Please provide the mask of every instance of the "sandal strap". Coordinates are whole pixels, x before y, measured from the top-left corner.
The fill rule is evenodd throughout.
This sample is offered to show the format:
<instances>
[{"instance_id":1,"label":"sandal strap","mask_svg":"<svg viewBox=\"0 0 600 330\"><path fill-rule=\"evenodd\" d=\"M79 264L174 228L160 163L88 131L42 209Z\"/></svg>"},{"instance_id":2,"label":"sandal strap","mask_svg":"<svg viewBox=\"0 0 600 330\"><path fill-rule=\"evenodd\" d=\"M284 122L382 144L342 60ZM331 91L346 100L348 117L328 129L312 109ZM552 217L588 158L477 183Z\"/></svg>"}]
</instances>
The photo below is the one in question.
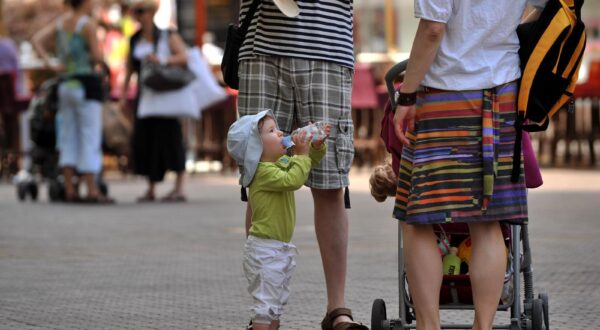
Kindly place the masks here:
<instances>
[{"instance_id":1,"label":"sandal strap","mask_svg":"<svg viewBox=\"0 0 600 330\"><path fill-rule=\"evenodd\" d=\"M353 320L353 318L351 310L347 308L341 307L342 308L338 308L334 309L328 313L329 318L331 321L333 323L337 317L342 316L346 316Z\"/></svg>"}]
</instances>

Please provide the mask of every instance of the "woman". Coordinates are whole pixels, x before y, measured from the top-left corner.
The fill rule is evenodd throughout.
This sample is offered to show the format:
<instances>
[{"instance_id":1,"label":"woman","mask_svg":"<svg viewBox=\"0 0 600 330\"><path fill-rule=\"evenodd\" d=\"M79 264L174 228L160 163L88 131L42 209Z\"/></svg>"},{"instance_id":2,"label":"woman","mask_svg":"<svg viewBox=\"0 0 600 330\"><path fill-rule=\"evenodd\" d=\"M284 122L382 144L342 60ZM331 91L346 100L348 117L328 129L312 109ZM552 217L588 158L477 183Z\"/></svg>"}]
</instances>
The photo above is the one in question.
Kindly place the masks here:
<instances>
[{"instance_id":1,"label":"woman","mask_svg":"<svg viewBox=\"0 0 600 330\"><path fill-rule=\"evenodd\" d=\"M150 202L155 200L155 184L162 181L167 170L175 171L177 175L173 190L160 200L165 201L186 201L183 189L183 182L185 166L185 155L181 125L178 119L174 118L152 117L140 118L136 116L132 144L133 160L135 173L145 176L148 181L148 188L144 195L138 198L138 202ZM131 37L129 54L126 69L126 76L122 91L121 106L125 105L125 99L131 77L134 72L139 76L143 61L146 61L168 65L187 65L187 53L185 44L179 34L172 32L162 31L154 25L153 18L159 8L156 0L137 0L132 2L131 11L134 18L140 25L140 29ZM139 94L144 88L139 83L138 94L136 98L136 114ZM163 45L160 40L167 40Z\"/></svg>"},{"instance_id":2,"label":"woman","mask_svg":"<svg viewBox=\"0 0 600 330\"><path fill-rule=\"evenodd\" d=\"M32 39L34 48L41 57L46 66L61 74L62 81L58 87L57 144L60 153L59 164L63 172L65 183L65 201L70 202L84 201L91 203L112 203L113 201L100 192L96 183L96 178L102 167L101 132L102 126L102 90L99 78L94 71L95 64L100 64L103 60L97 37L97 22L91 17L95 0L68 0L67 4L69 9L66 13L37 33ZM82 177L87 187L87 198L81 199L73 181L76 172ZM50 41L54 41L56 52L60 61L58 65L51 63L45 46Z\"/></svg>"},{"instance_id":3,"label":"woman","mask_svg":"<svg viewBox=\"0 0 600 330\"><path fill-rule=\"evenodd\" d=\"M469 269L475 308L473 329L491 329L502 290L507 258L500 222L523 223L527 222L527 205L525 187L522 173L518 183L510 182L515 131L513 126L516 115L516 92L520 75L518 51L519 43L516 31L527 2L541 9L547 0L524 0L508 1L486 0L415 0L415 14L420 20L414 41L403 85L397 97L397 107L394 119L396 134L404 144L394 214L403 224L406 267L410 290L415 306L418 329L440 329L439 308L439 296L442 277L442 263L432 225L451 222L468 223L473 251Z\"/></svg>"}]
</instances>

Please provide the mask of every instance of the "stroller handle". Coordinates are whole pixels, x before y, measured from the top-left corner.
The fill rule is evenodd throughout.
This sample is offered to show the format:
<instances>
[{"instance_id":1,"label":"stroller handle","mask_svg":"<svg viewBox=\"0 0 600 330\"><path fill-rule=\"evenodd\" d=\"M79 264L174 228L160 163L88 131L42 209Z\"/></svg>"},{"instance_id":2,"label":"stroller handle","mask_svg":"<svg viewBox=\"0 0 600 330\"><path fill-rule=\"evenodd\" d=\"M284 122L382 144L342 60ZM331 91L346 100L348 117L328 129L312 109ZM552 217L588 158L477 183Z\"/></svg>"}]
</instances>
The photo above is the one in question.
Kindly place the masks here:
<instances>
[{"instance_id":1,"label":"stroller handle","mask_svg":"<svg viewBox=\"0 0 600 330\"><path fill-rule=\"evenodd\" d=\"M394 110L396 106L394 99L395 89L394 84L394 80L399 76L404 73L407 67L408 61L407 59L396 64L389 69L385 75L384 79L385 81L391 105Z\"/></svg>"}]
</instances>

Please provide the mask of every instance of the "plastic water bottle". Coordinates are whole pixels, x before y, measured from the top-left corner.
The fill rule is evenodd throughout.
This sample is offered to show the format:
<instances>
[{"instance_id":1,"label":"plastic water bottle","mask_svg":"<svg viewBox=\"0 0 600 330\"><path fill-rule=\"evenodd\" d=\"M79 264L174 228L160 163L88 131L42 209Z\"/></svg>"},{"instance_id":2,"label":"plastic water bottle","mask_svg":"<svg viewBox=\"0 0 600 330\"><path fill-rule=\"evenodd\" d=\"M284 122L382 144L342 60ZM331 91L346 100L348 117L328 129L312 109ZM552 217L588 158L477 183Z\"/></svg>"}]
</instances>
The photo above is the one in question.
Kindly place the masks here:
<instances>
[{"instance_id":1,"label":"plastic water bottle","mask_svg":"<svg viewBox=\"0 0 600 330\"><path fill-rule=\"evenodd\" d=\"M443 271L445 275L456 275L460 274L461 259L457 256L458 250L455 246L450 248L450 253L443 257Z\"/></svg>"},{"instance_id":2,"label":"plastic water bottle","mask_svg":"<svg viewBox=\"0 0 600 330\"><path fill-rule=\"evenodd\" d=\"M295 145L292 139L296 135L302 132L306 132L304 139L303 137L303 142L316 141L323 139L326 135L324 128L324 124L321 122L316 122L297 129L292 132L290 136L285 136L282 141L282 144L287 150Z\"/></svg>"},{"instance_id":3,"label":"plastic water bottle","mask_svg":"<svg viewBox=\"0 0 600 330\"><path fill-rule=\"evenodd\" d=\"M316 122L294 130L291 134L292 137L302 132L306 132L305 139L304 137L304 142L322 140L326 135L324 129L324 124L321 122Z\"/></svg>"}]
</instances>

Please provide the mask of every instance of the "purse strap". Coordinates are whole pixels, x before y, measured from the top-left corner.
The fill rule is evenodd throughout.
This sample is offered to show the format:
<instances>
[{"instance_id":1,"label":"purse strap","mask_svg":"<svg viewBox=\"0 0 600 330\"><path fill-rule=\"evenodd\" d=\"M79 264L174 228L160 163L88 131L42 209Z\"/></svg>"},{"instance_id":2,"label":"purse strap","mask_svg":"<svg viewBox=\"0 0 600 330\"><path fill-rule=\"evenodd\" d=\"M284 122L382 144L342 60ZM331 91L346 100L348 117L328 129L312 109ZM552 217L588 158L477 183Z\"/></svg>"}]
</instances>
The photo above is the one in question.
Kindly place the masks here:
<instances>
[{"instance_id":1,"label":"purse strap","mask_svg":"<svg viewBox=\"0 0 600 330\"><path fill-rule=\"evenodd\" d=\"M253 1L249 9L244 18L240 27L241 31L245 38L245 34L246 34L253 17L254 17L257 9L260 2L260 0L253 0Z\"/></svg>"}]
</instances>

